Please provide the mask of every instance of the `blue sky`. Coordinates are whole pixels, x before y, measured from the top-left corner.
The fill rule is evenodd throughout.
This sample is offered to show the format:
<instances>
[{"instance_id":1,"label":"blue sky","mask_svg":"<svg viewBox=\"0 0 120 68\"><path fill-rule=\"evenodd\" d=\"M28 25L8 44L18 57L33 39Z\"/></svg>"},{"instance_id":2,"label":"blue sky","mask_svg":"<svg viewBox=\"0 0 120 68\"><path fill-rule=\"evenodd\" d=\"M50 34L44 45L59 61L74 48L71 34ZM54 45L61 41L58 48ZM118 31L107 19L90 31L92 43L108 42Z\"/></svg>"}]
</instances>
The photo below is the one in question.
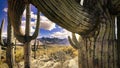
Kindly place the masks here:
<instances>
[{"instance_id":1,"label":"blue sky","mask_svg":"<svg viewBox=\"0 0 120 68\"><path fill-rule=\"evenodd\" d=\"M40 30L38 38L39 37L52 37L63 38L67 38L68 35L70 35L72 34L68 31L55 24L55 23L51 21L47 18L44 16L45 15L41 13L40 19L41 21L40 20L41 25L39 30ZM6 22L5 28L4 29L3 36L6 36L6 33L7 29L6 31L7 19L7 13L6 15L7 11L7 0L0 0L0 24L3 18L4 18ZM31 31L31 35L33 33L35 29L36 20L37 14L36 16L37 12L37 9L33 6L31 4L31 29L30 27ZM25 26L25 20L26 16L25 18L26 11L26 9L23 14L23 17L21 22L22 22L21 28L23 29L24 32Z\"/></svg>"}]
</instances>

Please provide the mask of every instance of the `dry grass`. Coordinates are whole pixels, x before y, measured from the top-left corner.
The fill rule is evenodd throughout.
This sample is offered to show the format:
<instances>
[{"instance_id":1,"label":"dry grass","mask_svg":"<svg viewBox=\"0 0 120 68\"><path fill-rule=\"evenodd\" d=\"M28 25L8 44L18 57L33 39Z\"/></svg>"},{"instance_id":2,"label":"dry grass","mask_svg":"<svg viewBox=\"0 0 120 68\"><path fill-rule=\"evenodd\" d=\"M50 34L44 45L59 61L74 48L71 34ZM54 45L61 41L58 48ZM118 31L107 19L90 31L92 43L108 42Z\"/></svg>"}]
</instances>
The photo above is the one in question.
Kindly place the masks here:
<instances>
[{"instance_id":1,"label":"dry grass","mask_svg":"<svg viewBox=\"0 0 120 68\"><path fill-rule=\"evenodd\" d=\"M60 51L65 52L65 53L71 55L69 56L73 57L77 56L78 52L77 54L77 50L76 50L70 46L65 46L53 45L49 45L51 46L46 46L46 48L45 50L43 46L40 46L37 51L37 56L40 56L45 55L50 56L52 54L56 53ZM32 53L34 53L33 51Z\"/></svg>"},{"instance_id":2,"label":"dry grass","mask_svg":"<svg viewBox=\"0 0 120 68\"><path fill-rule=\"evenodd\" d=\"M47 55L49 58L52 58L56 60L61 60L61 57L55 57L57 56L61 56L62 54L62 61L63 59L66 60L70 58L73 58L78 55L77 50L76 50L70 46L66 46L52 45L48 45L48 47L47 45L45 49L43 46L39 46L36 52L37 59L38 58L41 56ZM24 46L17 46L15 52L15 60L17 63L24 60L23 54L24 56L23 47ZM0 68L8 68L5 62L6 61L6 57L5 56L6 52L4 49L2 52L2 56L3 58L1 62L0 60ZM30 51L32 52L32 58L34 54L34 51Z\"/></svg>"}]
</instances>

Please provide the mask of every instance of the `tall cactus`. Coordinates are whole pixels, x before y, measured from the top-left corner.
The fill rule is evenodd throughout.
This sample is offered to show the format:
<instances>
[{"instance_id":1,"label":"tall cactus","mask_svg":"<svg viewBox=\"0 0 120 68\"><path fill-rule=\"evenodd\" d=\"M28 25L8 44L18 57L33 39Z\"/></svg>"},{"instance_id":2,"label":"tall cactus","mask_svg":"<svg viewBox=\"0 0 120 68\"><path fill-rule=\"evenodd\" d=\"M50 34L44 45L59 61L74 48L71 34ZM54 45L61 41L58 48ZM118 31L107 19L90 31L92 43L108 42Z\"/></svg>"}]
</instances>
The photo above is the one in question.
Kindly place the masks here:
<instances>
[{"instance_id":1,"label":"tall cactus","mask_svg":"<svg viewBox=\"0 0 120 68\"><path fill-rule=\"evenodd\" d=\"M1 47L4 45L2 37L2 32L4 24L4 19L3 19L1 24L0 31L0 62L1 60Z\"/></svg>"},{"instance_id":2,"label":"tall cactus","mask_svg":"<svg viewBox=\"0 0 120 68\"><path fill-rule=\"evenodd\" d=\"M117 61L120 61L120 31L119 33L120 27L120 16L118 16L117 19L117 31L118 29L117 35L118 39L117 37L117 47L118 59ZM120 68L120 62L118 62L118 67Z\"/></svg>"},{"instance_id":3,"label":"tall cactus","mask_svg":"<svg viewBox=\"0 0 120 68\"><path fill-rule=\"evenodd\" d=\"M9 20L9 16L8 15L8 20L7 33L7 43L3 42L2 33L4 23L4 19L2 22L0 30L0 43L2 46L6 46L6 61L9 67L9 68L13 68L14 66L14 55L13 50L14 52L13 44L12 40L13 42L13 29Z\"/></svg>"},{"instance_id":4,"label":"tall cactus","mask_svg":"<svg viewBox=\"0 0 120 68\"><path fill-rule=\"evenodd\" d=\"M3 28L4 26L5 20L3 19L1 24L0 31L0 45L4 45L2 37Z\"/></svg>"},{"instance_id":5,"label":"tall cactus","mask_svg":"<svg viewBox=\"0 0 120 68\"><path fill-rule=\"evenodd\" d=\"M38 10L37 17L37 22L35 31L33 35L32 36L28 35L30 34L30 4L27 4L26 7L26 26L25 33L24 40L23 40L25 44L24 47L24 60L25 60L24 64L25 68L30 68L30 64L31 50L30 42L33 38L34 40L38 35L39 30L39 26L40 22L39 24L40 20L40 13Z\"/></svg>"},{"instance_id":6,"label":"tall cactus","mask_svg":"<svg viewBox=\"0 0 120 68\"><path fill-rule=\"evenodd\" d=\"M78 53L79 63L79 68L104 68L102 67L107 68L118 68L117 65L117 61L116 63L118 57L117 56L116 42L115 37L115 27L113 23L113 21L110 21L106 20L106 22L100 24L99 28L98 26L98 32L97 30L94 34L94 37L90 37L82 36L82 39L80 43L79 39L77 42L75 36L73 32L72 40L70 37L68 37L71 44L75 49L79 49L78 50L79 55Z\"/></svg>"},{"instance_id":7,"label":"tall cactus","mask_svg":"<svg viewBox=\"0 0 120 68\"><path fill-rule=\"evenodd\" d=\"M14 44L13 42L14 40L13 27L12 27L9 17L9 13L8 15L8 19L7 32L7 43L6 56L7 58L6 59L10 68L14 68L13 67L15 63L15 61L14 58L15 60L14 53L14 46L13 48ZM8 56L9 56L9 57L8 58Z\"/></svg>"},{"instance_id":8,"label":"tall cactus","mask_svg":"<svg viewBox=\"0 0 120 68\"><path fill-rule=\"evenodd\" d=\"M90 61L88 62L92 64L88 64L84 63L86 67L82 67L85 68L93 68L97 67L104 68L120 68L118 67L117 66L117 62L120 63L120 61L116 61L118 62L115 61L120 59L116 59L117 55L119 58L119 56L116 51L116 47L115 32L115 25L114 21L115 17L116 16L120 15L120 8L118 8L119 6L120 1L118 0L84 0L83 8L79 3L79 1L75 0L54 0L56 1L50 0L13 0L9 0L8 6L8 10L10 13L11 18L13 27L17 29L13 30L15 31L16 36L19 40L20 41L24 41L25 39L20 30L20 26L21 22L20 23L22 13L23 13L25 7L26 1L28 1L32 4L34 5L40 10L50 19L59 25L73 32L77 33L81 35L88 36L84 38L83 39L82 45L83 44L86 46L82 46L83 58L86 59L87 59L87 56L90 56L91 63ZM95 37L94 34L96 34L96 32L99 32L99 35ZM91 38L86 38L88 37L93 37ZM84 61L88 61L89 60L84 60ZM118 48L119 50L119 46L118 44ZM87 55L84 54L86 53ZM89 53L90 51L90 55ZM61 6L58 6L59 5ZM119 31L119 28L118 29Z\"/></svg>"}]
</instances>

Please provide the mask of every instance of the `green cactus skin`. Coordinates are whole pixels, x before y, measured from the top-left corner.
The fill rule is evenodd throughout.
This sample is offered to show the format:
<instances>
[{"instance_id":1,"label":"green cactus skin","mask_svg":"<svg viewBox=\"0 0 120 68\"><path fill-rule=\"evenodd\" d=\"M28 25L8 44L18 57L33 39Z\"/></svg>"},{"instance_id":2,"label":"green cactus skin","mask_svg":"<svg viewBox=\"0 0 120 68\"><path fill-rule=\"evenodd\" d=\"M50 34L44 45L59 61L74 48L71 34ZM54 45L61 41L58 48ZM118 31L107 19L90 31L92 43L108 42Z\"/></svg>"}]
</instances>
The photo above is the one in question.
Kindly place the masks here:
<instances>
[{"instance_id":1,"label":"green cactus skin","mask_svg":"<svg viewBox=\"0 0 120 68\"><path fill-rule=\"evenodd\" d=\"M3 42L2 33L3 32L3 26L4 26L4 23L6 21L2 20L1 28L0 28L0 43L3 47L6 47L6 57L8 57L8 58L6 58L6 61L9 67L9 68L13 68L14 67L15 61L14 61L14 48L13 48L13 42L12 42L14 38L13 38L13 29L9 20L10 20L8 15L8 26L7 26L7 43ZM9 57L8 57L9 56Z\"/></svg>"},{"instance_id":2,"label":"green cactus skin","mask_svg":"<svg viewBox=\"0 0 120 68\"><path fill-rule=\"evenodd\" d=\"M0 45L3 46L4 45L2 35L4 25L5 21L3 18L0 29Z\"/></svg>"},{"instance_id":3,"label":"green cactus skin","mask_svg":"<svg viewBox=\"0 0 120 68\"><path fill-rule=\"evenodd\" d=\"M24 41L24 45L25 43L24 48L24 61L25 59L24 63L24 67L26 68L30 68L31 62L30 64L31 51L31 47L30 42L31 40L36 38L38 36L40 23L40 13L38 10L37 16L37 20L36 27L35 31L32 36L28 35L30 34L30 18L31 20L30 15L30 4L26 4L26 25L25 34L24 38L25 36Z\"/></svg>"},{"instance_id":4,"label":"green cactus skin","mask_svg":"<svg viewBox=\"0 0 120 68\"><path fill-rule=\"evenodd\" d=\"M75 33L72 33L72 40L69 35L68 38L68 39L70 43L73 48L78 49L80 48L80 38L78 41L75 35Z\"/></svg>"},{"instance_id":5,"label":"green cactus skin","mask_svg":"<svg viewBox=\"0 0 120 68\"><path fill-rule=\"evenodd\" d=\"M3 19L1 24L0 31L0 62L1 60L1 47L4 45L2 37L2 32L5 20Z\"/></svg>"},{"instance_id":6,"label":"green cactus skin","mask_svg":"<svg viewBox=\"0 0 120 68\"><path fill-rule=\"evenodd\" d=\"M13 68L15 64L15 57L14 57L14 47L13 46L14 46L13 40L14 41L14 34L13 34L13 28L10 21L9 15L8 15L8 25L7 25L7 49L6 49L6 57L8 57L8 58L5 59L7 60L9 68ZM9 56L9 57L8 56Z\"/></svg>"}]
</instances>

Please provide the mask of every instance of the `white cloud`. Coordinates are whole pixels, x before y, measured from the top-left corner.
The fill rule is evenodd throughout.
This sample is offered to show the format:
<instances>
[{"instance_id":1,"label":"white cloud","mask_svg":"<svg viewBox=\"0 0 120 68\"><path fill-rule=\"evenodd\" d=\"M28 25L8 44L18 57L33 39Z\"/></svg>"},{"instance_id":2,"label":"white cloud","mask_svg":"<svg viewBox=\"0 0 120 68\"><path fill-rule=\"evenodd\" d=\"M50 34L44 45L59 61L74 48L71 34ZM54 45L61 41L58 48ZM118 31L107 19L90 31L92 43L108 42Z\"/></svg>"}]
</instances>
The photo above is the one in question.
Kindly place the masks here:
<instances>
[{"instance_id":1,"label":"white cloud","mask_svg":"<svg viewBox=\"0 0 120 68\"><path fill-rule=\"evenodd\" d=\"M6 38L7 36L7 32L3 32L2 34L3 35L1 36Z\"/></svg>"},{"instance_id":2,"label":"white cloud","mask_svg":"<svg viewBox=\"0 0 120 68\"><path fill-rule=\"evenodd\" d=\"M8 8L4 8L3 11L6 12L8 11Z\"/></svg>"},{"instance_id":3,"label":"white cloud","mask_svg":"<svg viewBox=\"0 0 120 68\"><path fill-rule=\"evenodd\" d=\"M30 35L32 35L35 31L36 30L32 27L30 27Z\"/></svg>"},{"instance_id":4,"label":"white cloud","mask_svg":"<svg viewBox=\"0 0 120 68\"><path fill-rule=\"evenodd\" d=\"M40 28L51 31L52 30L55 28L56 28L55 25L55 23L54 23L44 16L40 16ZM36 27L36 21L38 20L33 21L31 22L31 26L32 26Z\"/></svg>"},{"instance_id":5,"label":"white cloud","mask_svg":"<svg viewBox=\"0 0 120 68\"><path fill-rule=\"evenodd\" d=\"M50 30L50 31L54 29L55 27L55 23L54 23L50 21L41 21L40 28L42 28L46 30Z\"/></svg>"},{"instance_id":6,"label":"white cloud","mask_svg":"<svg viewBox=\"0 0 120 68\"><path fill-rule=\"evenodd\" d=\"M62 38L60 39L67 38L69 36L71 36L71 32L70 32L65 29L61 30L63 31L53 33L52 35L51 33L51 37Z\"/></svg>"},{"instance_id":7,"label":"white cloud","mask_svg":"<svg viewBox=\"0 0 120 68\"><path fill-rule=\"evenodd\" d=\"M40 23L40 28L47 30L51 30L50 31L55 28L56 28L55 25L55 23L54 23L48 19L48 18L44 16L40 16L40 21L41 25ZM37 14L35 14L32 10L30 14L32 19L34 19L36 20L31 22L31 26L35 26L34 27L36 26ZM26 18L26 10L24 10L23 15L24 18Z\"/></svg>"},{"instance_id":8,"label":"white cloud","mask_svg":"<svg viewBox=\"0 0 120 68\"><path fill-rule=\"evenodd\" d=\"M36 30L32 27L35 25L32 24L35 22L30 23L30 34L31 36L34 32ZM25 33L25 28L26 22L27 21L23 20L21 26L22 32Z\"/></svg>"},{"instance_id":9,"label":"white cloud","mask_svg":"<svg viewBox=\"0 0 120 68\"><path fill-rule=\"evenodd\" d=\"M55 23L54 23L48 19L48 18L44 16L40 16L40 23L41 21L40 28L42 28L47 30L51 30L55 28L56 28L55 25Z\"/></svg>"},{"instance_id":10,"label":"white cloud","mask_svg":"<svg viewBox=\"0 0 120 68\"><path fill-rule=\"evenodd\" d=\"M69 35L72 39L72 33L69 31L65 29L62 30L57 32L53 32L55 33L51 34L51 37L54 37L62 39L67 38L68 38ZM77 34L75 34L75 35L78 41L79 40L81 39L81 36Z\"/></svg>"},{"instance_id":11,"label":"white cloud","mask_svg":"<svg viewBox=\"0 0 120 68\"><path fill-rule=\"evenodd\" d=\"M37 19L37 14L35 14L32 10L30 13L32 19ZM26 18L26 8L23 13L23 17Z\"/></svg>"}]
</instances>

